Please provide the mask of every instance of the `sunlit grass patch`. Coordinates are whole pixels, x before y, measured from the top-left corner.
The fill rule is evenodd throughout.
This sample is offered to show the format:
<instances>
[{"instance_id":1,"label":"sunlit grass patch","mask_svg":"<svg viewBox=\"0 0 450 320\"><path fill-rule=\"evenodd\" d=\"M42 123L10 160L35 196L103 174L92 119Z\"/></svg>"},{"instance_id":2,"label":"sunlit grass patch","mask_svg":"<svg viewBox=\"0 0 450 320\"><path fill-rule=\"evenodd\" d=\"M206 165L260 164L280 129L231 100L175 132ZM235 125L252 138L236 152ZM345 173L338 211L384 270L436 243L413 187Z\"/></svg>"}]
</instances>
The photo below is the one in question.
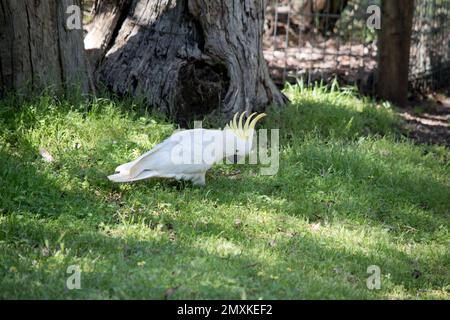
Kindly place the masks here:
<instances>
[{"instance_id":1,"label":"sunlit grass patch","mask_svg":"<svg viewBox=\"0 0 450 320\"><path fill-rule=\"evenodd\" d=\"M324 298L351 299L373 298L406 299L448 298L450 265L449 244L449 151L445 147L416 145L400 135L396 115L389 106L359 97L349 89L320 87L308 88L299 85L285 89L292 103L282 108L269 110L263 126L269 129L280 129L280 169L276 177L261 176L257 167L248 165L216 166L207 174L207 188L194 188L191 184L159 179L130 184L113 184L105 178L120 164L128 161L148 150L172 133L176 126L159 115L146 112L140 105L111 99L74 99L60 100L48 95L27 101L2 100L0 107L0 298L165 298L170 288L170 298L297 299ZM79 265L82 271L80 291L66 289L67 269L69 265ZM368 290L366 283L370 265L380 266L383 282L380 290ZM43 148L55 159L47 163L38 152Z\"/></svg>"}]
</instances>

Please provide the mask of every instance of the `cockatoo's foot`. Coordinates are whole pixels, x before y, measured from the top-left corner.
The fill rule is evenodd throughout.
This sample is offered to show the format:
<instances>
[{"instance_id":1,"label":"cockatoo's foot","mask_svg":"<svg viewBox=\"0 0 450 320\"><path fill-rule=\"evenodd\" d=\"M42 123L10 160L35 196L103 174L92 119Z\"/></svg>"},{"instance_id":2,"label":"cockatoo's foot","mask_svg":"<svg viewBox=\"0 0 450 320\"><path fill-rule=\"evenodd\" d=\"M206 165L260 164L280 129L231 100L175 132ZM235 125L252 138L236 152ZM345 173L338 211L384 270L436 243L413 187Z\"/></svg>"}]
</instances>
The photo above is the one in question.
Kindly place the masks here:
<instances>
[{"instance_id":1,"label":"cockatoo's foot","mask_svg":"<svg viewBox=\"0 0 450 320\"><path fill-rule=\"evenodd\" d=\"M206 183L205 174L198 174L200 175L195 175L191 178L192 184L196 186L205 187L206 185Z\"/></svg>"}]
</instances>

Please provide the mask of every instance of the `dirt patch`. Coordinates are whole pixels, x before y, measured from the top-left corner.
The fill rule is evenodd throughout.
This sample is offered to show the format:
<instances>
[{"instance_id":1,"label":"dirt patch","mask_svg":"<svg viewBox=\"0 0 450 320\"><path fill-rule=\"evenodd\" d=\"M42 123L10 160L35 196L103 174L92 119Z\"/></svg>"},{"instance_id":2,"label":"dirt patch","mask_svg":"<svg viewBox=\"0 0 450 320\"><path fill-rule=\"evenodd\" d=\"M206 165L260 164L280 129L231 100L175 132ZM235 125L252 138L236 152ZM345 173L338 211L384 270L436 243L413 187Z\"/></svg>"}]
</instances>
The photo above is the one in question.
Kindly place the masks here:
<instances>
[{"instance_id":1,"label":"dirt patch","mask_svg":"<svg viewBox=\"0 0 450 320\"><path fill-rule=\"evenodd\" d=\"M416 97L412 100L407 108L397 110L400 116L404 121L403 126L406 131L408 136L416 141L416 142L424 144L436 144L450 147L450 95L432 93Z\"/></svg>"}]
</instances>

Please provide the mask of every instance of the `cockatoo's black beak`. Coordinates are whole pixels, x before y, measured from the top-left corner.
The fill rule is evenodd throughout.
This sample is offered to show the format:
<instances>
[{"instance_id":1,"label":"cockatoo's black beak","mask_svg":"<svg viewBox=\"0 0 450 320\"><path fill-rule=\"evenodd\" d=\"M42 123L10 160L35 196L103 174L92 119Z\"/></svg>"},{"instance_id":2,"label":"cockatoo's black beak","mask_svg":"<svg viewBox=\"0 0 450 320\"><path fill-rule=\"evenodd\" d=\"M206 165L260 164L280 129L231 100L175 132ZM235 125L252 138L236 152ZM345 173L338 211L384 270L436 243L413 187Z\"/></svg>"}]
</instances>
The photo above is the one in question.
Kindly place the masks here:
<instances>
[{"instance_id":1,"label":"cockatoo's black beak","mask_svg":"<svg viewBox=\"0 0 450 320\"><path fill-rule=\"evenodd\" d=\"M238 164L241 160L244 157L234 154L236 155L231 156L226 159L228 159L228 163L233 164Z\"/></svg>"}]
</instances>

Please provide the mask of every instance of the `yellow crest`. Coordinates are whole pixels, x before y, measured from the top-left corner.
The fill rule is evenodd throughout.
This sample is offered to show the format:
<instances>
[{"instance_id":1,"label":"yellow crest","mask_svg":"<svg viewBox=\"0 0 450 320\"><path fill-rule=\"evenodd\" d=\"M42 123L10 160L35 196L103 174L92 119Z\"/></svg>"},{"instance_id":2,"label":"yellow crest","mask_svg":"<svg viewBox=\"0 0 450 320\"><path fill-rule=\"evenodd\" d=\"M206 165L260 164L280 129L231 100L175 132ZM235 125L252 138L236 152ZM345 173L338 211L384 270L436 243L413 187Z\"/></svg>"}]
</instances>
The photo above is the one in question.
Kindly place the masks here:
<instances>
[{"instance_id":1,"label":"yellow crest","mask_svg":"<svg viewBox=\"0 0 450 320\"><path fill-rule=\"evenodd\" d=\"M245 124L243 124L243 120L244 116L247 112L246 111L241 114L239 118L239 123L237 120L238 112L234 115L233 119L225 128L233 131L239 138L244 139L249 139L250 135L253 131L255 127L257 122L261 119L267 115L264 113L257 115L256 111L246 118Z\"/></svg>"}]
</instances>

